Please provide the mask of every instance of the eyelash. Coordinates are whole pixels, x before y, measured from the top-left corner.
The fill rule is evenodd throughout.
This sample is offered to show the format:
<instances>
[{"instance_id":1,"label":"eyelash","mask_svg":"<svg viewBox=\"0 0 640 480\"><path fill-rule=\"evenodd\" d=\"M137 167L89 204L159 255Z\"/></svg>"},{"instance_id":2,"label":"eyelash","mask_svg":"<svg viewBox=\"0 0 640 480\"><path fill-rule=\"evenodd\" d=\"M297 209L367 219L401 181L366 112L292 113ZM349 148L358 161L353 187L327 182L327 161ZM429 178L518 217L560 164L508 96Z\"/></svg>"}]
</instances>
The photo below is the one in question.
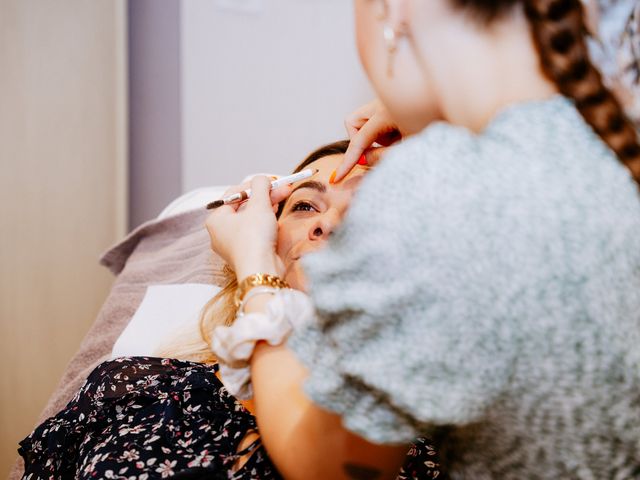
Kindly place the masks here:
<instances>
[{"instance_id":1,"label":"eyelash","mask_svg":"<svg viewBox=\"0 0 640 480\"><path fill-rule=\"evenodd\" d=\"M317 211L313 205L309 202L305 201L298 201L292 206L291 211L294 212L298 211L307 212L313 210L313 211ZM310 210L305 209L301 209L302 205L310 208Z\"/></svg>"}]
</instances>

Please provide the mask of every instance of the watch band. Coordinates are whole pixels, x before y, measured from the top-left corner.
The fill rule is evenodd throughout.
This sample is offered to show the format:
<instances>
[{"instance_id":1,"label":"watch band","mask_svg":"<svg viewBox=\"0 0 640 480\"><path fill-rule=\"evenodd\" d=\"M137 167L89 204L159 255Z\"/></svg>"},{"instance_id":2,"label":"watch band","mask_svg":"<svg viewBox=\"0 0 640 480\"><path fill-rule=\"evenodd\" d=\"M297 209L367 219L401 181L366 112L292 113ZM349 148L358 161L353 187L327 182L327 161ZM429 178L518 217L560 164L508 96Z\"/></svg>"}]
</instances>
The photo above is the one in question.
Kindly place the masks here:
<instances>
[{"instance_id":1,"label":"watch band","mask_svg":"<svg viewBox=\"0 0 640 480\"><path fill-rule=\"evenodd\" d=\"M235 306L239 308L245 296L252 288L260 286L269 287L279 289L291 287L283 280L279 277L274 275L263 273L258 273L249 276L240 282L237 289L234 299Z\"/></svg>"}]
</instances>

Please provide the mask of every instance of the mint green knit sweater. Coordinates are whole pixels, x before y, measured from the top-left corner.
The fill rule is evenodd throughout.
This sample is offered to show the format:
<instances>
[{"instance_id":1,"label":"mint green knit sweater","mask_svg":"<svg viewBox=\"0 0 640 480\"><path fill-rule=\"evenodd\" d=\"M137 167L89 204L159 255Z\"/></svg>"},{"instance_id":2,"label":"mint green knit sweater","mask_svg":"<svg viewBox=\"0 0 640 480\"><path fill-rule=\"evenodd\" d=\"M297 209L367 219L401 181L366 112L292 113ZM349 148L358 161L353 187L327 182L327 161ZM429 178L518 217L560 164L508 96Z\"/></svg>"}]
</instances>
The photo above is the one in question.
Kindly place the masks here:
<instances>
[{"instance_id":1,"label":"mint green knit sweater","mask_svg":"<svg viewBox=\"0 0 640 480\"><path fill-rule=\"evenodd\" d=\"M438 441L443 464L453 479L640 479L640 194L629 173L586 123L569 100L559 95L546 101L517 104L500 113L481 135L440 122L401 144L365 179L341 228L332 237L327 248L304 259L320 323L295 333L288 344L312 371L305 390L316 403L341 414L346 427L377 443L403 443L425 433Z\"/></svg>"}]
</instances>

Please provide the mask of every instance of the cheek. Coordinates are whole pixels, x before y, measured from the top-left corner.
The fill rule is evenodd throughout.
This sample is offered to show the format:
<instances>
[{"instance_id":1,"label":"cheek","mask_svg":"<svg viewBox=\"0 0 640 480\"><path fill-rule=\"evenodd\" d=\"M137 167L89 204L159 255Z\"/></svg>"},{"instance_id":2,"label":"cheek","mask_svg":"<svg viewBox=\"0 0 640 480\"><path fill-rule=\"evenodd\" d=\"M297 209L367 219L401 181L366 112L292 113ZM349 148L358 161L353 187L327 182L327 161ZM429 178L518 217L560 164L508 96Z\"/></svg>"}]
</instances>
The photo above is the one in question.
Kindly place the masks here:
<instances>
[{"instance_id":1,"label":"cheek","mask_svg":"<svg viewBox=\"0 0 640 480\"><path fill-rule=\"evenodd\" d=\"M286 232L286 226L283 225L283 222L278 222L278 231L276 248L276 252L279 257L283 260L286 253L290 248L288 236Z\"/></svg>"},{"instance_id":2,"label":"cheek","mask_svg":"<svg viewBox=\"0 0 640 480\"><path fill-rule=\"evenodd\" d=\"M378 49L376 33L375 17L372 6L371 0L357 0L354 2L356 42L359 55L362 65L369 77L375 76L375 63L376 53Z\"/></svg>"},{"instance_id":3,"label":"cheek","mask_svg":"<svg viewBox=\"0 0 640 480\"><path fill-rule=\"evenodd\" d=\"M278 233L276 249L277 255L284 261L286 256L291 250L301 239L301 235L303 235L304 231L303 225L297 220L285 219L278 222Z\"/></svg>"}]
</instances>

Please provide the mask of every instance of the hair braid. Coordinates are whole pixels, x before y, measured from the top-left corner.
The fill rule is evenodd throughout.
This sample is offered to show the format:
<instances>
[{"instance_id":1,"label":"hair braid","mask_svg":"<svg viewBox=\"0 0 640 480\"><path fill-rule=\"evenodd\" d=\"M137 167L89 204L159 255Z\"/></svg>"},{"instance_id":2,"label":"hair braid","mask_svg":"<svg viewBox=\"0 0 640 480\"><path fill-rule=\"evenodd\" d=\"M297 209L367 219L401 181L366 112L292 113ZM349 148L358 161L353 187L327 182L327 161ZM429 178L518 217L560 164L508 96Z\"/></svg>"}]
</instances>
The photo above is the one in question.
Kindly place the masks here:
<instances>
[{"instance_id":1,"label":"hair braid","mask_svg":"<svg viewBox=\"0 0 640 480\"><path fill-rule=\"evenodd\" d=\"M562 94L573 99L579 111L595 131L616 154L623 164L629 168L635 180L640 184L640 146L635 128L624 112L619 102L604 84L600 73L590 60L585 37L586 31L582 3L578 0L525 0L525 12L532 27L533 37L541 59L541 64L544 72L557 86Z\"/></svg>"}]
</instances>

